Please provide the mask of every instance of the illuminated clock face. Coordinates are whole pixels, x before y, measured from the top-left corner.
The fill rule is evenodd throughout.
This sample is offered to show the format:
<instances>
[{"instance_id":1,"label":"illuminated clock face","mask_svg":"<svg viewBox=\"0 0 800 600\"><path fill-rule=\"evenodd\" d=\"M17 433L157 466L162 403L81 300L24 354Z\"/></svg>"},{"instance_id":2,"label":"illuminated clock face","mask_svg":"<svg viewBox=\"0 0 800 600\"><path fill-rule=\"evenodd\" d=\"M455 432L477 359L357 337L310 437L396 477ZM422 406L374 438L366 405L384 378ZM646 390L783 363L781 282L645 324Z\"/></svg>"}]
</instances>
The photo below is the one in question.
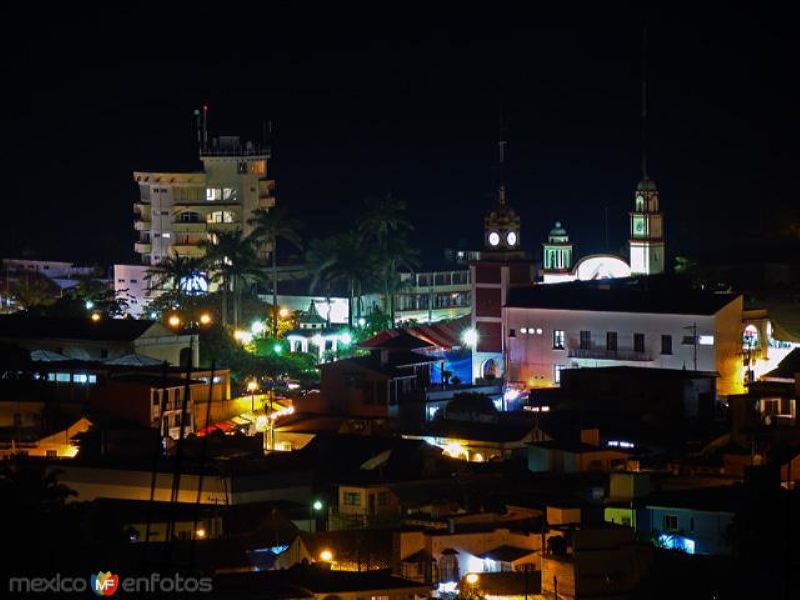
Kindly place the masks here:
<instances>
[{"instance_id":1,"label":"illuminated clock face","mask_svg":"<svg viewBox=\"0 0 800 600\"><path fill-rule=\"evenodd\" d=\"M633 226L634 230L634 233L639 234L644 234L645 230L645 223L643 218L634 218Z\"/></svg>"},{"instance_id":2,"label":"illuminated clock face","mask_svg":"<svg viewBox=\"0 0 800 600\"><path fill-rule=\"evenodd\" d=\"M489 242L491 246L496 246L498 245L500 241L500 237L498 233L496 232L491 232L488 237Z\"/></svg>"},{"instance_id":3,"label":"illuminated clock face","mask_svg":"<svg viewBox=\"0 0 800 600\"><path fill-rule=\"evenodd\" d=\"M506 240L507 240L507 244L510 246L514 246L515 245L517 241L517 237L516 233L512 231L513 232L508 232Z\"/></svg>"}]
</instances>

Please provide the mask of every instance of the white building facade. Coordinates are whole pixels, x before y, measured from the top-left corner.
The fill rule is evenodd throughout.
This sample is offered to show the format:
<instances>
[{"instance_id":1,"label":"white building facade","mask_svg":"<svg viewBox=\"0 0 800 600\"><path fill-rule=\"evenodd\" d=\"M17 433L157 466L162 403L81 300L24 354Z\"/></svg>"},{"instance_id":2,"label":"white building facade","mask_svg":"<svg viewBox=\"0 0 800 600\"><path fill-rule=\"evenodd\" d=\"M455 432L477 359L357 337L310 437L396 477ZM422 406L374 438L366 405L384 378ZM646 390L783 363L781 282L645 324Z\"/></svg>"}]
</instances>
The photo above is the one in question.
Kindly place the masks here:
<instances>
[{"instance_id":1,"label":"white building facade","mask_svg":"<svg viewBox=\"0 0 800 600\"><path fill-rule=\"evenodd\" d=\"M645 291L636 303L624 294L619 298L618 309L614 308L616 293L598 288L587 295L580 292L577 299L570 299L570 289L583 284L563 284L558 286L539 286L564 293L541 295L524 289L523 294L512 293L503 311L503 327L506 346L505 362L508 382L521 382L530 387L546 387L560 385L560 372L567 368L630 366L717 372L720 377L718 388L721 394L738 393L742 389L743 375L741 352L743 299L736 295L719 295L715 298L699 298L694 309L687 309L687 300L677 301L671 310L668 298L650 304L651 294Z\"/></svg>"}]
</instances>

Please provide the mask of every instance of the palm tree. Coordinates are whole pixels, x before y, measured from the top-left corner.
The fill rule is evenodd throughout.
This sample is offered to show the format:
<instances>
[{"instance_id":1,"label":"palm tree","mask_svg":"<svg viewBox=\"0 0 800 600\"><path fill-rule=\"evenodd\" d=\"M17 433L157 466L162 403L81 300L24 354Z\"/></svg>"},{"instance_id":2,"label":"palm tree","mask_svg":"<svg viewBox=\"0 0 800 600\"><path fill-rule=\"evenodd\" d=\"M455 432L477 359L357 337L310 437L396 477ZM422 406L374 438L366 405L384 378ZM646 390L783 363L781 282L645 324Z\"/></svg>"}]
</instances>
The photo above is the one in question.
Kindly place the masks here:
<instances>
[{"instance_id":1,"label":"palm tree","mask_svg":"<svg viewBox=\"0 0 800 600\"><path fill-rule=\"evenodd\" d=\"M58 286L48 277L39 273L26 273L13 283L10 294L14 301L24 309L29 310L52 305L56 300L60 291Z\"/></svg>"},{"instance_id":2,"label":"palm tree","mask_svg":"<svg viewBox=\"0 0 800 600\"><path fill-rule=\"evenodd\" d=\"M172 291L175 296L176 304L182 305L187 287L187 282L202 274L203 262L202 258L186 256L175 252L170 256L164 258L157 264L148 269L147 277L152 288Z\"/></svg>"},{"instance_id":3,"label":"palm tree","mask_svg":"<svg viewBox=\"0 0 800 600\"><path fill-rule=\"evenodd\" d=\"M208 240L204 241L201 245L206 251L204 263L213 274L213 279L219 283L222 296L222 322L223 326L227 325L228 292L233 292L233 316L234 326L238 327L239 321L242 283L260 276L261 272L259 267L255 248L251 239L245 236L240 228L227 232L217 232Z\"/></svg>"},{"instance_id":4,"label":"palm tree","mask_svg":"<svg viewBox=\"0 0 800 600\"><path fill-rule=\"evenodd\" d=\"M406 216L406 202L389 194L380 198L369 198L365 200L365 212L359 219L358 228L365 241L374 243L377 247L383 279L385 307L393 325L395 316L395 292L399 284L398 266L404 266L411 269L417 264L417 253L409 248L406 234L414 228Z\"/></svg>"},{"instance_id":5,"label":"palm tree","mask_svg":"<svg viewBox=\"0 0 800 600\"><path fill-rule=\"evenodd\" d=\"M298 250L302 250L302 242L297 232L301 227L300 221L288 215L287 211L282 206L271 210L262 208L254 211L252 217L248 219L248 224L253 225L254 229L252 236L256 241L267 242L271 243L273 314L273 336L277 336L278 326L277 285L278 280L277 259L277 241L280 237L295 246Z\"/></svg>"},{"instance_id":6,"label":"palm tree","mask_svg":"<svg viewBox=\"0 0 800 600\"><path fill-rule=\"evenodd\" d=\"M365 287L375 275L377 265L374 254L366 253L361 236L355 231L350 231L312 244L309 263L315 269L311 284L312 291L322 281L328 286L341 282L347 285L349 297L348 316L348 326L352 328L354 301L358 296L358 316L361 316L361 297Z\"/></svg>"}]
</instances>

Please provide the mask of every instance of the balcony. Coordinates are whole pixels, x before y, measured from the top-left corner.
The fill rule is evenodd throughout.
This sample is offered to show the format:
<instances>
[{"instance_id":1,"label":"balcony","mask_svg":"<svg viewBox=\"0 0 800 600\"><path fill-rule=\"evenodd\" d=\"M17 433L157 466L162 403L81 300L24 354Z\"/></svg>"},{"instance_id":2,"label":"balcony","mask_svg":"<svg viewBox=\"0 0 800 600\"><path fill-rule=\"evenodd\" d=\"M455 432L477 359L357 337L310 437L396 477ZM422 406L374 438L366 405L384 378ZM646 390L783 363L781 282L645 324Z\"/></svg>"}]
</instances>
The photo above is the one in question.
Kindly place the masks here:
<instances>
[{"instance_id":1,"label":"balcony","mask_svg":"<svg viewBox=\"0 0 800 600\"><path fill-rule=\"evenodd\" d=\"M182 243L178 244L173 244L171 247L172 251L177 253L185 257L201 257L205 254L204 250L197 245L193 244L187 244Z\"/></svg>"},{"instance_id":2,"label":"balcony","mask_svg":"<svg viewBox=\"0 0 800 600\"><path fill-rule=\"evenodd\" d=\"M134 229L137 231L145 231L149 230L151 226L151 222L139 219L134 221Z\"/></svg>"},{"instance_id":3,"label":"balcony","mask_svg":"<svg viewBox=\"0 0 800 600\"><path fill-rule=\"evenodd\" d=\"M147 242L135 242L134 249L136 253L143 254L149 254L152 248L151 243Z\"/></svg>"},{"instance_id":4,"label":"balcony","mask_svg":"<svg viewBox=\"0 0 800 600\"><path fill-rule=\"evenodd\" d=\"M173 223L172 228L173 232L178 233L205 233L207 229L205 222L176 222L178 223Z\"/></svg>"},{"instance_id":5,"label":"balcony","mask_svg":"<svg viewBox=\"0 0 800 600\"><path fill-rule=\"evenodd\" d=\"M653 360L651 353L645 351L641 352L633 350L610 350L603 348L592 348L588 349L578 348L569 348L568 353L569 358L589 359L619 361L632 361L649 362Z\"/></svg>"}]
</instances>

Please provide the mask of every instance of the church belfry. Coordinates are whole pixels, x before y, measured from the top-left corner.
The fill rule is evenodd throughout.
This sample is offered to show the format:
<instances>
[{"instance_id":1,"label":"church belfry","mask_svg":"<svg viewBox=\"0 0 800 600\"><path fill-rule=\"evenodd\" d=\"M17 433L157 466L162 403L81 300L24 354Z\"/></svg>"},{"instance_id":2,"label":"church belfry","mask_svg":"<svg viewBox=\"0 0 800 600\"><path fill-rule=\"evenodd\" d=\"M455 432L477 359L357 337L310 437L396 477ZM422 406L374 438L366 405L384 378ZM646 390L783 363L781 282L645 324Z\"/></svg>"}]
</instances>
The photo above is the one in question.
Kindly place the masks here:
<instances>
[{"instance_id":1,"label":"church belfry","mask_svg":"<svg viewBox=\"0 0 800 600\"><path fill-rule=\"evenodd\" d=\"M630 212L630 235L629 240L631 273L648 275L662 273L665 267L665 248L663 222L663 217L659 207L659 194L654 181L645 175L636 188L634 211Z\"/></svg>"},{"instance_id":2,"label":"church belfry","mask_svg":"<svg viewBox=\"0 0 800 600\"><path fill-rule=\"evenodd\" d=\"M647 169L647 88L646 65L646 30L643 36L641 105L642 105L641 123L642 133L641 149L642 155L642 178L636 189L634 209L630 214L630 223L629 242L631 275L647 275L663 273L665 269L665 248L663 218L659 205L659 195L655 182L648 176Z\"/></svg>"}]
</instances>

